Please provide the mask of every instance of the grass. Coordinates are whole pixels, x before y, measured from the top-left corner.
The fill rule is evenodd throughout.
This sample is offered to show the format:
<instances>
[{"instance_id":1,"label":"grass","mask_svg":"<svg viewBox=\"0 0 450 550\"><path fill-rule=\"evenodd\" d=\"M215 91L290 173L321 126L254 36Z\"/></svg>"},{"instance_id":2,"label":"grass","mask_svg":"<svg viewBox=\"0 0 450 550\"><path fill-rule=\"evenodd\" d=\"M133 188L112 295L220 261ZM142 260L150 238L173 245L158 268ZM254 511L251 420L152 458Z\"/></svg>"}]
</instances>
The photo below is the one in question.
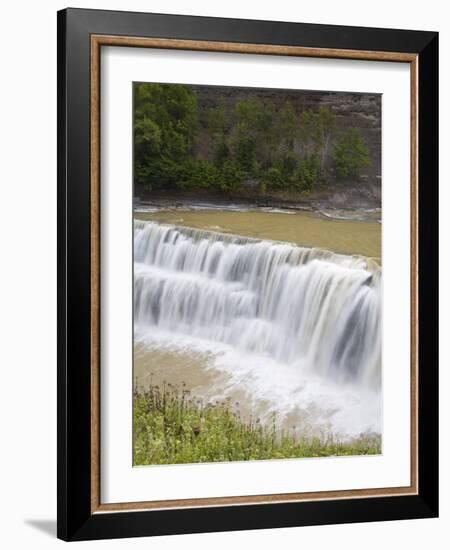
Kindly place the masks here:
<instances>
[{"instance_id":1,"label":"grass","mask_svg":"<svg viewBox=\"0 0 450 550\"><path fill-rule=\"evenodd\" d=\"M352 455L372 455L381 453L381 440L379 436L363 436L350 442L339 442L330 436L325 438L308 438L298 437L295 430L281 431L277 428L276 417L273 415L271 425L263 425L258 419L243 421L229 400L212 404L206 404L192 396L183 383L182 388L164 383L163 387L153 386L146 390L136 390L134 396L134 466L146 465L235 461L311 457L322 457Z\"/></svg>"}]
</instances>

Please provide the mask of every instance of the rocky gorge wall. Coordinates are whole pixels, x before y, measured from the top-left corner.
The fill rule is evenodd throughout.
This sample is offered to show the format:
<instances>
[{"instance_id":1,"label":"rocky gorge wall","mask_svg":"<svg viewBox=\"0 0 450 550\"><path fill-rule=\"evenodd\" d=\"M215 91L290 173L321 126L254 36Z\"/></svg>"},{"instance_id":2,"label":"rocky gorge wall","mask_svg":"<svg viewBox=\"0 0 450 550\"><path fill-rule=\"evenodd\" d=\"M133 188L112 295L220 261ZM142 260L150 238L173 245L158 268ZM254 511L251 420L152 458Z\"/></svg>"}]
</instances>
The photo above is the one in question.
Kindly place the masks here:
<instances>
[{"instance_id":1,"label":"rocky gorge wall","mask_svg":"<svg viewBox=\"0 0 450 550\"><path fill-rule=\"evenodd\" d=\"M221 87L223 86L191 86L197 95L200 118L199 138L197 145L202 155L209 157L211 144L206 132L209 110L217 106L219 102L231 111L236 101L256 96L262 100L273 104L276 108L281 107L287 100L291 103L297 115L309 110L316 112L322 107L326 107L336 115L336 131L352 127L360 131L368 148L371 159L371 166L367 168L359 181L349 182L345 186L329 183L326 189L323 188L312 194L311 199L333 203L338 207L347 205L350 200L355 207L381 207L381 136L382 98L380 94L346 92L290 90L278 89Z\"/></svg>"}]
</instances>

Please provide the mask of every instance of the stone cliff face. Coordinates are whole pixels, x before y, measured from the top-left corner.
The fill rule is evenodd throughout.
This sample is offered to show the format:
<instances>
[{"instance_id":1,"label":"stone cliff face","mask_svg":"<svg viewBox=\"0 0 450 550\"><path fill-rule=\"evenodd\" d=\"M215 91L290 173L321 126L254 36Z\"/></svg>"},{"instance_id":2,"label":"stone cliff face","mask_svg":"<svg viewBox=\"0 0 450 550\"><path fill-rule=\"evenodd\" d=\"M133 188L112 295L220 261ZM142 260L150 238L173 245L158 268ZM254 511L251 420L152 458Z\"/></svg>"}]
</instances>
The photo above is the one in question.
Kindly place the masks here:
<instances>
[{"instance_id":1,"label":"stone cliff face","mask_svg":"<svg viewBox=\"0 0 450 550\"><path fill-rule=\"evenodd\" d=\"M356 93L350 92L313 91L255 88L240 88L216 86L191 86L197 94L200 117L200 126L206 127L208 110L217 106L219 101L231 110L236 101L254 96L271 103L278 108L287 101L291 103L297 114L307 110L318 111L320 107L325 107L331 110L336 116L336 124L337 130L351 127L358 128L361 132L370 153L372 163L359 182L346 186L346 189L331 186L328 193L329 197L334 196L337 203L345 203L349 198L359 203L377 207L381 202L381 107L382 101L381 94ZM205 139L202 144L201 127L199 145L203 153L208 154L209 141Z\"/></svg>"}]
</instances>

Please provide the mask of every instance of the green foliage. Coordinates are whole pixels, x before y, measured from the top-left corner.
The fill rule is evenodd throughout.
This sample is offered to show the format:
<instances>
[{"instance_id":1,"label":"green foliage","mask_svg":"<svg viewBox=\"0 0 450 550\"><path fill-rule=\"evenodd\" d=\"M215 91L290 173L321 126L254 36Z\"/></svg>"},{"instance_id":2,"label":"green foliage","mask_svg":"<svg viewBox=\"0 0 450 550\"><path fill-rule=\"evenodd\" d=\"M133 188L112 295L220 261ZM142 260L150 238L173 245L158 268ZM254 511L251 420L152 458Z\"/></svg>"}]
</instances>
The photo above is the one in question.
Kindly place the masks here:
<instances>
[{"instance_id":1,"label":"green foliage","mask_svg":"<svg viewBox=\"0 0 450 550\"><path fill-rule=\"evenodd\" d=\"M228 139L229 149L233 158L245 174L250 177L258 174L261 162L266 156L266 149L265 140L272 126L272 108L255 97L248 99L237 101L232 115L233 125Z\"/></svg>"},{"instance_id":2,"label":"green foliage","mask_svg":"<svg viewBox=\"0 0 450 550\"><path fill-rule=\"evenodd\" d=\"M183 189L195 188L196 189L206 189L218 191L236 191L240 186L246 174L237 162L229 160L224 161L221 165L217 165L212 162L200 158L198 159L188 159L184 165L179 169L180 173L177 186Z\"/></svg>"},{"instance_id":3,"label":"green foliage","mask_svg":"<svg viewBox=\"0 0 450 550\"><path fill-rule=\"evenodd\" d=\"M336 125L336 117L334 113L325 107L320 107L317 115L318 129L320 140L320 172L323 174L327 167L327 162L329 154L329 147Z\"/></svg>"},{"instance_id":4,"label":"green foliage","mask_svg":"<svg viewBox=\"0 0 450 550\"><path fill-rule=\"evenodd\" d=\"M248 99L241 100L236 103L234 112L235 122L243 128L255 135L259 132L264 132L269 130L272 124L272 110L270 106L265 104L262 100L256 97L251 97Z\"/></svg>"},{"instance_id":5,"label":"green foliage","mask_svg":"<svg viewBox=\"0 0 450 550\"><path fill-rule=\"evenodd\" d=\"M182 389L169 385L165 386L161 389L156 385L144 392L134 392L134 465L166 464L233 461L346 455L368 455L381 453L380 438L376 436L361 437L349 443L342 443L330 436L310 438L297 437L295 430L280 432L277 428L275 415L269 425L263 425L258 419L242 420L236 407L228 400L211 404L205 404L193 398L183 385Z\"/></svg>"},{"instance_id":6,"label":"green foliage","mask_svg":"<svg viewBox=\"0 0 450 550\"><path fill-rule=\"evenodd\" d=\"M340 134L335 144L332 157L337 177L341 179L358 178L361 174L362 169L370 166L371 162L368 149L364 142L361 134L357 128L350 128Z\"/></svg>"},{"instance_id":7,"label":"green foliage","mask_svg":"<svg viewBox=\"0 0 450 550\"><path fill-rule=\"evenodd\" d=\"M320 130L317 121L318 116L315 112L309 111L303 111L300 116L298 134L303 157L307 157L318 153L320 148Z\"/></svg>"},{"instance_id":8,"label":"green foliage","mask_svg":"<svg viewBox=\"0 0 450 550\"><path fill-rule=\"evenodd\" d=\"M328 108L321 106L317 114L317 119L319 126L319 130L322 135L323 136L334 131L336 123L336 115Z\"/></svg>"},{"instance_id":9,"label":"green foliage","mask_svg":"<svg viewBox=\"0 0 450 550\"><path fill-rule=\"evenodd\" d=\"M215 108L210 109L208 115L208 130L211 135L213 144L213 155L215 164L220 166L230 157L230 151L228 142L226 135L229 128L226 111L222 102Z\"/></svg>"},{"instance_id":10,"label":"green foliage","mask_svg":"<svg viewBox=\"0 0 450 550\"><path fill-rule=\"evenodd\" d=\"M199 158L201 159L189 159L185 164L182 173L178 182L178 186L182 188L189 188L191 187L207 189L221 188L221 184L222 178L220 170L212 163L206 160Z\"/></svg>"},{"instance_id":11,"label":"green foliage","mask_svg":"<svg viewBox=\"0 0 450 550\"><path fill-rule=\"evenodd\" d=\"M292 150L289 150L279 158L276 164L280 171L283 177L286 182L291 182L298 165L299 160Z\"/></svg>"},{"instance_id":12,"label":"green foliage","mask_svg":"<svg viewBox=\"0 0 450 550\"><path fill-rule=\"evenodd\" d=\"M210 109L208 113L208 126L210 130L213 134L224 134L228 126L227 120L227 116L224 104L220 103L217 107Z\"/></svg>"},{"instance_id":13,"label":"green foliage","mask_svg":"<svg viewBox=\"0 0 450 550\"><path fill-rule=\"evenodd\" d=\"M326 168L329 152L329 147L336 125L336 118L334 113L326 107L320 107L318 112L304 111L301 115L300 119L299 138L303 153L303 157L308 159L314 157L321 160L319 162L320 175L323 176Z\"/></svg>"},{"instance_id":14,"label":"green foliage","mask_svg":"<svg viewBox=\"0 0 450 550\"><path fill-rule=\"evenodd\" d=\"M240 165L236 161L228 160L223 163L221 170L221 175L220 186L223 191L228 191L237 190L242 183L245 177L245 173Z\"/></svg>"},{"instance_id":15,"label":"green foliage","mask_svg":"<svg viewBox=\"0 0 450 550\"><path fill-rule=\"evenodd\" d=\"M230 150L227 141L223 135L215 137L214 152L214 161L217 166L222 166L225 161L230 158Z\"/></svg>"},{"instance_id":16,"label":"green foliage","mask_svg":"<svg viewBox=\"0 0 450 550\"><path fill-rule=\"evenodd\" d=\"M236 129L236 133L231 142L232 146L233 155L241 169L247 174L252 174L256 169L257 164L256 159L256 152L257 142L256 137L247 132L244 126L238 125Z\"/></svg>"},{"instance_id":17,"label":"green foliage","mask_svg":"<svg viewBox=\"0 0 450 550\"><path fill-rule=\"evenodd\" d=\"M134 88L134 166L136 183L141 184L150 188L176 185L182 172L181 166L187 159L192 148L197 125L197 97L189 87L177 85L145 84L136 84Z\"/></svg>"},{"instance_id":18,"label":"green foliage","mask_svg":"<svg viewBox=\"0 0 450 550\"><path fill-rule=\"evenodd\" d=\"M288 101L283 106L280 111L279 118L279 135L280 141L284 146L285 150L292 153L294 149L294 146L298 131L296 115L295 111L291 103Z\"/></svg>"},{"instance_id":19,"label":"green foliage","mask_svg":"<svg viewBox=\"0 0 450 550\"><path fill-rule=\"evenodd\" d=\"M282 171L278 168L272 165L265 173L263 177L263 184L265 185L264 189L270 188L271 189L282 189L285 182L282 173Z\"/></svg>"},{"instance_id":20,"label":"green foliage","mask_svg":"<svg viewBox=\"0 0 450 550\"><path fill-rule=\"evenodd\" d=\"M310 191L319 177L320 169L320 163L316 155L311 155L311 156L301 160L296 174L296 179L295 184L296 188L300 191Z\"/></svg>"},{"instance_id":21,"label":"green foliage","mask_svg":"<svg viewBox=\"0 0 450 550\"><path fill-rule=\"evenodd\" d=\"M352 128L336 137L336 116L329 108L322 107L317 111L308 110L297 113L289 100L277 106L256 96L230 102L220 101L199 117L196 92L188 86L167 84L136 84L134 88L134 183L148 189L182 188L187 189L205 189L228 193L240 193L248 181L258 184L260 192L289 190L299 192L312 191L318 185L334 177L345 180L357 177L370 162L369 153L358 130Z\"/></svg>"}]
</instances>

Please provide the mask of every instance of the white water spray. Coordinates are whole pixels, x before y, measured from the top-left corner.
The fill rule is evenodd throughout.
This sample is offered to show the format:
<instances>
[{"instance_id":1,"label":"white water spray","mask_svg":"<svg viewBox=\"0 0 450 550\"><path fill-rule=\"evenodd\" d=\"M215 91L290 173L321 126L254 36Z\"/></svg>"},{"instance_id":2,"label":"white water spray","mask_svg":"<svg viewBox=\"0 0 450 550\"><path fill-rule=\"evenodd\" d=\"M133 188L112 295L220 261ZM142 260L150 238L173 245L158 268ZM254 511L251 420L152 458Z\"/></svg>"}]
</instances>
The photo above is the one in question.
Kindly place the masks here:
<instances>
[{"instance_id":1,"label":"white water spray","mask_svg":"<svg viewBox=\"0 0 450 550\"><path fill-rule=\"evenodd\" d=\"M135 323L149 331L156 329L183 337L191 337L229 346L238 353L269 359L276 364L289 365L305 374L310 373L335 382L356 384L377 390L380 382L381 342L381 270L363 258L335 254L324 250L304 248L286 243L254 239L150 222L135 220L135 272L134 307Z\"/></svg>"}]
</instances>

